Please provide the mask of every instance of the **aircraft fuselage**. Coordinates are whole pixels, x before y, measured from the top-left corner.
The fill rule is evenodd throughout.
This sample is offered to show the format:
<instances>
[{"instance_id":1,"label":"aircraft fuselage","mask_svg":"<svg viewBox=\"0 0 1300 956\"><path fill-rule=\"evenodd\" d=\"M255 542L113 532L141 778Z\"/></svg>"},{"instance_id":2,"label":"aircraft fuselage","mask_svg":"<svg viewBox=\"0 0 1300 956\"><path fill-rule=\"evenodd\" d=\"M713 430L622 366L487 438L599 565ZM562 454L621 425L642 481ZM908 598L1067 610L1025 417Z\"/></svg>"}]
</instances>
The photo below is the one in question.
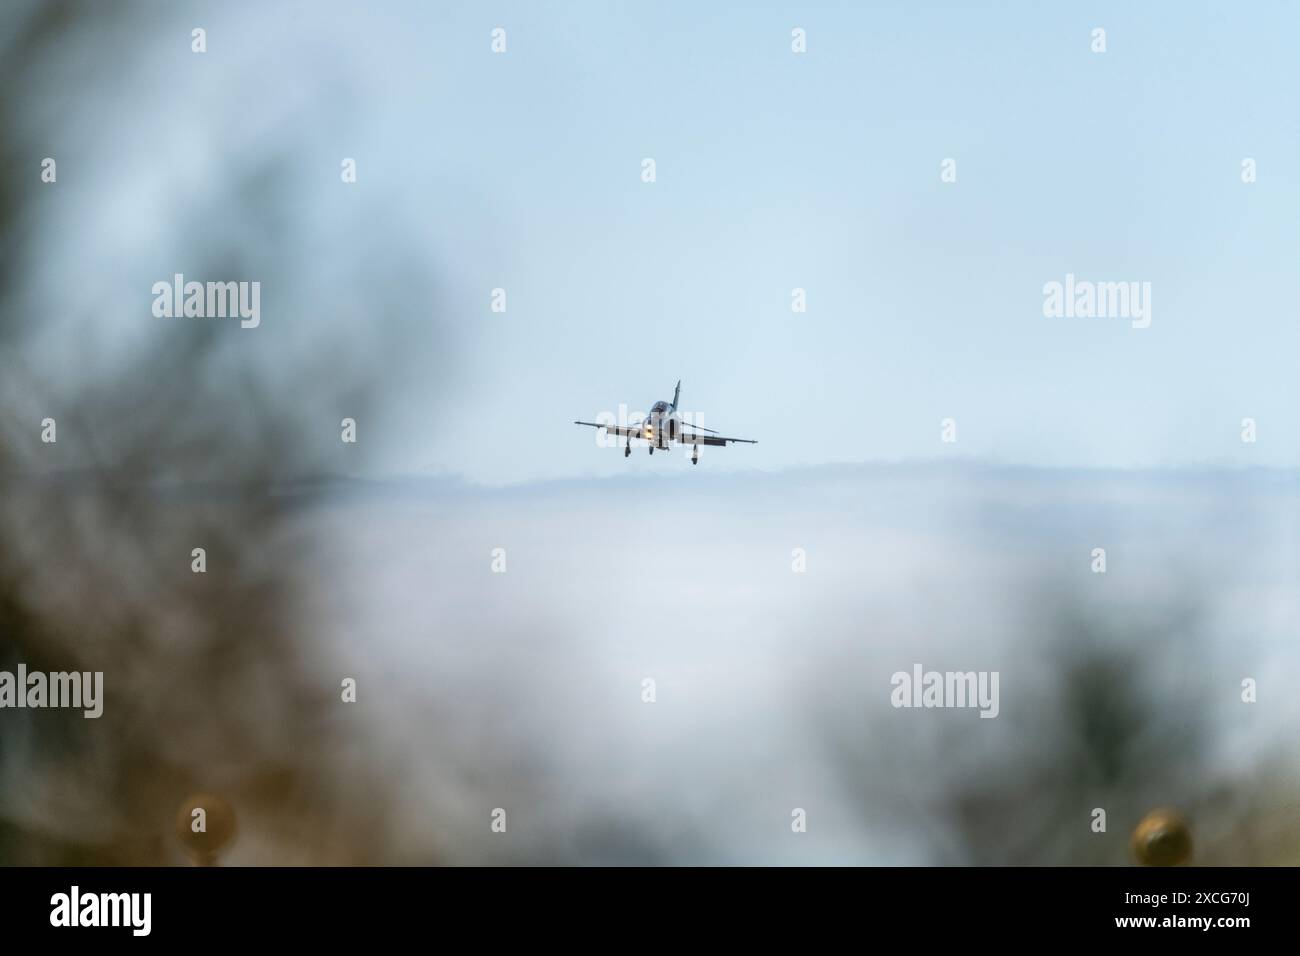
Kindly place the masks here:
<instances>
[{"instance_id":1,"label":"aircraft fuselage","mask_svg":"<svg viewBox=\"0 0 1300 956\"><path fill-rule=\"evenodd\" d=\"M660 449L667 448L671 442L677 441L682 433L679 415L672 403L661 401L655 403L641 424L640 437Z\"/></svg>"}]
</instances>

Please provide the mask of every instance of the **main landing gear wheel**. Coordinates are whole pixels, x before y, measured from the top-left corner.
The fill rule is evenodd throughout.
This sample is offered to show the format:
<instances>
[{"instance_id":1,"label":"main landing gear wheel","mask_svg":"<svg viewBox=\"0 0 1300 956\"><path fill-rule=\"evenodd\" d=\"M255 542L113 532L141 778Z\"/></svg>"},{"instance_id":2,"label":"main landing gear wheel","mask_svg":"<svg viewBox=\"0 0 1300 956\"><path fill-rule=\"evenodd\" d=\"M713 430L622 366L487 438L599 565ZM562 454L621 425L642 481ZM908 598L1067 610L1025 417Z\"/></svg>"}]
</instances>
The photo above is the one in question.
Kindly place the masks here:
<instances>
[{"instance_id":1,"label":"main landing gear wheel","mask_svg":"<svg viewBox=\"0 0 1300 956\"><path fill-rule=\"evenodd\" d=\"M654 445L650 445L649 448L649 454L653 456L654 449Z\"/></svg>"},{"instance_id":2,"label":"main landing gear wheel","mask_svg":"<svg viewBox=\"0 0 1300 956\"><path fill-rule=\"evenodd\" d=\"M693 465L698 463L698 446L694 446L691 461Z\"/></svg>"},{"instance_id":3,"label":"main landing gear wheel","mask_svg":"<svg viewBox=\"0 0 1300 956\"><path fill-rule=\"evenodd\" d=\"M630 456L630 442L629 444L625 446L625 458L629 456Z\"/></svg>"}]
</instances>

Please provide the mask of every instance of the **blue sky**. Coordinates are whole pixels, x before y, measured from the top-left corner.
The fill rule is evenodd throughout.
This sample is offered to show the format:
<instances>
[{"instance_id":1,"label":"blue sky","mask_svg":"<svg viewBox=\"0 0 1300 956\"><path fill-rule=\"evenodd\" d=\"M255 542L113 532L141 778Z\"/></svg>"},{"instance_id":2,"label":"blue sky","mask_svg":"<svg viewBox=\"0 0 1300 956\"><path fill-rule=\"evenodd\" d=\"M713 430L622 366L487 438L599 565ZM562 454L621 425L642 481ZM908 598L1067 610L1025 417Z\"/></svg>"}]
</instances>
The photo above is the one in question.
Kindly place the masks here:
<instances>
[{"instance_id":1,"label":"blue sky","mask_svg":"<svg viewBox=\"0 0 1300 956\"><path fill-rule=\"evenodd\" d=\"M135 71L83 98L66 96L31 149L68 158L58 193L70 220L43 219L59 246L86 263L82 283L47 274L49 308L71 311L73 296L125 302L115 313L132 342L152 338L149 287L193 262L177 245L247 252L252 274L267 286L255 357L279 368L339 323L348 355L365 352L370 328L400 317L411 370L374 369L387 394L362 425L366 471L459 475L488 484L691 468L683 454L628 460L570 422L668 397L682 378L684 407L722 431L760 442L707 455L709 469L770 469L831 463L956 457L1057 467L1300 465L1295 373L1300 199L1300 124L1294 106L1300 14L1294 4L540 3L190 5L152 23ZM1069 274L1092 281L1151 282L1152 327L1138 330L1121 319L1044 318L1042 287ZM287 179L233 216L226 197L269 157ZM275 201L288 202L297 236L268 233ZM188 52L188 28L200 22L210 30L206 59ZM338 182L342 156L358 159L358 183ZM957 443L940 443L941 419L957 420ZM507 29L507 53L491 53L492 28ZM790 52L793 28L807 30L807 54ZM1240 442L1244 417L1258 421L1257 443ZM495 287L507 289L507 313L489 311ZM808 312L790 311L793 288L806 289ZM1241 183L1244 157L1257 161L1258 182ZM940 183L940 162L952 157L958 181ZM1093 28L1106 29L1107 52L1090 51ZM656 183L639 178L645 157L657 161Z\"/></svg>"},{"instance_id":2,"label":"blue sky","mask_svg":"<svg viewBox=\"0 0 1300 956\"><path fill-rule=\"evenodd\" d=\"M434 161L414 145L371 162L444 195L426 229L444 254L469 341L451 410L461 417L428 451L435 466L490 481L615 472L629 466L566 423L627 402L640 409L685 379L685 404L728 433L760 438L760 445L712 455L712 467L766 467L958 454L1045 465L1296 464L1300 440L1294 379L1300 143L1292 98L1299 72L1291 43L1300 19L1288 5L928 5L711 5L668 4L595 10L568 5L502 5L455 22L430 51L427 36L408 39L428 54L431 83L455 95L429 97L426 121L399 134L437 140ZM1044 319L1041 287L1070 273L1098 281L1151 281L1152 327L1138 331L1119 319ZM491 55L486 35L493 24L507 27L508 53ZM507 288L508 313L488 312L489 289ZM958 443L940 444L939 421L957 419ZM1240 420L1259 421L1259 442L1242 445ZM808 53L790 53L790 29L807 30ZM792 288L807 289L808 313L790 312ZM656 159L657 183L639 181L641 158ZM940 183L940 162L957 159L957 183ZM1242 158L1257 160L1258 182L1241 183ZM1092 53L1090 32L1105 27L1108 52ZM485 421L494 435L485 448L475 429Z\"/></svg>"}]
</instances>

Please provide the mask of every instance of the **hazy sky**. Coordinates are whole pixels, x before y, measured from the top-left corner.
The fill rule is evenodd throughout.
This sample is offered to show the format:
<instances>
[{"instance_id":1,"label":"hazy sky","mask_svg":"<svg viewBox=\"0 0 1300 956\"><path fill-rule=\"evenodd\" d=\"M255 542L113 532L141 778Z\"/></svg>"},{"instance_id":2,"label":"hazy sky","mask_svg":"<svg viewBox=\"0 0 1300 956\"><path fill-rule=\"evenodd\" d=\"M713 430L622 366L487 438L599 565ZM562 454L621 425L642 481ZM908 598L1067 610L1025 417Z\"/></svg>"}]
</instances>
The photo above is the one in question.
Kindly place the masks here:
<instances>
[{"instance_id":1,"label":"hazy sky","mask_svg":"<svg viewBox=\"0 0 1300 956\"><path fill-rule=\"evenodd\" d=\"M1294 105L1300 13L1294 4L966 4L514 3L474 4L284 4L140 9L148 28L122 27L135 69L110 82L59 97L31 161L56 148L69 160L45 226L83 271L49 275L43 308L65 311L69 296L95 297L96 319L74 333L148 341L152 282L187 267L187 249L242 250L251 274L200 277L264 279L263 320L246 351L279 366L337 322L348 331L347 354L365 350L368 325L401 316L415 371L373 373L392 388L361 424L367 471L459 474L487 483L691 468L683 454L625 459L570 422L627 405L641 411L684 379L683 403L708 425L761 443L710 452L699 467L739 469L959 455L1051 466L1300 464L1295 375L1300 128ZM1123 318L1044 318L1042 286L1070 274L1090 280L1151 283L1151 327L1136 330ZM208 28L208 54L189 52L189 28ZM279 224L299 234L269 235L267 209L280 202ZM339 182L341 158L357 158L359 182ZM232 188L255 190L242 212L227 203ZM957 443L940 443L940 421L956 419ZM1240 441L1244 417L1258 420L1257 444ZM507 289L507 313L488 308L495 287ZM507 52L491 52L492 28L506 28ZM791 312L792 289L806 288L807 313ZM807 53L791 52L793 28L806 30ZM956 159L957 182L939 181L944 159ZM642 159L656 160L657 182L641 182ZM1093 28L1106 29L1106 53L1091 52ZM1257 183L1240 179L1245 157L1257 161Z\"/></svg>"},{"instance_id":2,"label":"hazy sky","mask_svg":"<svg viewBox=\"0 0 1300 956\"><path fill-rule=\"evenodd\" d=\"M798 5L623 5L604 12L575 5L505 5L452 20L446 33L394 37L397 58L427 84L425 118L415 128L380 113L364 147L373 175L400 176L444 197L425 224L448 263L472 346L447 411L461 418L429 447L432 463L490 481L640 469L567 422L627 403L640 410L684 379L684 402L710 425L761 443L713 454L709 465L746 467L959 454L1052 465L1235 463L1296 464L1300 457L1295 384L1297 257L1300 246L1300 139L1292 95L1300 75L1292 41L1300 22L1294 5L1132 5L948 4L926 13L901 3ZM1152 326L1138 330L1122 319L1044 319L1042 286L1071 272L1083 279L1152 283ZM491 56L486 32L497 23L508 28L508 53ZM489 289L507 288L508 313L488 311ZM939 443L941 418L957 419L957 445ZM1241 418L1258 419L1258 444L1240 442ZM807 30L808 53L791 53L790 30ZM940 183L940 161L957 159L957 183ZM807 289L807 314L791 313L792 288ZM657 183L639 181L642 158L656 159ZM1091 52L1091 29L1106 28L1107 52ZM1257 160L1258 182L1240 181L1244 157Z\"/></svg>"},{"instance_id":3,"label":"hazy sky","mask_svg":"<svg viewBox=\"0 0 1300 956\"><path fill-rule=\"evenodd\" d=\"M406 803L387 822L399 836L386 859L418 862L431 845L458 861L746 863L1124 863L1130 823L1153 805L1177 804L1195 817L1198 863L1294 861L1295 748L1297 659L1297 481L1263 474L1128 475L967 467L830 467L765 476L698 473L675 483L663 524L649 525L616 509L654 494L654 479L582 480L489 491L402 481L318 514L324 534L310 552L333 567L311 635L313 663L346 660L370 695L338 730L402 771L387 781ZM889 704L890 675L912 666L999 671L1002 712L995 721L964 711L900 711ZM511 811L511 841L498 840L482 822L495 805ZM1113 815L1105 837L1090 832L1086 814L1099 805ZM1269 808L1254 839L1235 829L1255 806ZM1090 549L1100 541L1109 549L1108 573L1094 574ZM791 807L808 809L808 834L791 838ZM1259 703L1242 703L1242 677L1258 680ZM490 571L492 546L509 554L504 574ZM806 573L792 573L792 547L806 550ZM639 696L647 676L658 688L653 707Z\"/></svg>"}]
</instances>

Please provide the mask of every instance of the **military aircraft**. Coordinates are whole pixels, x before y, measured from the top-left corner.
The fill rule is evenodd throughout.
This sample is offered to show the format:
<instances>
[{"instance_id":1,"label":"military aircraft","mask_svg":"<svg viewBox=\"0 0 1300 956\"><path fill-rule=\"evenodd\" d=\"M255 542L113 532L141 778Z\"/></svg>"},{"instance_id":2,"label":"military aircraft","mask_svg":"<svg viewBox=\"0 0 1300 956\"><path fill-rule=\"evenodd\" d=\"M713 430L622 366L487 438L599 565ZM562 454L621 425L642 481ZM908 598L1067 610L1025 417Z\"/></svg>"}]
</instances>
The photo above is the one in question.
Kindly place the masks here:
<instances>
[{"instance_id":1,"label":"military aircraft","mask_svg":"<svg viewBox=\"0 0 1300 956\"><path fill-rule=\"evenodd\" d=\"M626 438L624 454L627 458L631 453L631 439L635 437L648 442L650 455L656 448L668 449L672 442L692 446L692 464L698 463L700 445L725 446L730 443L746 443L753 444L757 441L720 436L716 431L681 421L679 410L681 383L680 379L676 385L673 402L659 401L654 403L648 416L640 422L622 425L575 421L575 424L605 429L607 433Z\"/></svg>"}]
</instances>

